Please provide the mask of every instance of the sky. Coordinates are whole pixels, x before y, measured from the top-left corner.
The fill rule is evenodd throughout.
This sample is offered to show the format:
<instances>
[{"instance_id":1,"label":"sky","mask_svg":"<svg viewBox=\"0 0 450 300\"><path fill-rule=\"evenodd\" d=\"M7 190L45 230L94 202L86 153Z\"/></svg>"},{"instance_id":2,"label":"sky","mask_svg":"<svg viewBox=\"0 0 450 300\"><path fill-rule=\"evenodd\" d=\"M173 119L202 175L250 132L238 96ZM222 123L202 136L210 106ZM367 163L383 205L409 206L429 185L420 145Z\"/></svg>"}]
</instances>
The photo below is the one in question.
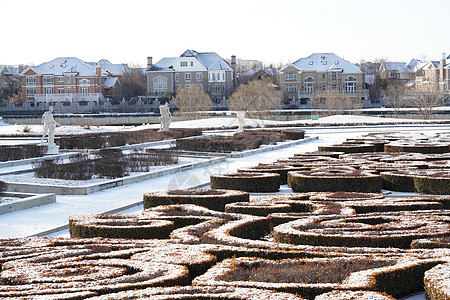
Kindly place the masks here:
<instances>
[{"instance_id":1,"label":"sky","mask_svg":"<svg viewBox=\"0 0 450 300\"><path fill-rule=\"evenodd\" d=\"M136 66L146 66L148 56L152 56L154 63L165 57L177 57L189 48L200 52L215 52L225 59L235 55L239 58L260 60L267 64L282 65L292 62L316 52L332 52L354 63L382 58L392 61L409 61L413 58L439 60L443 52L450 54L450 19L447 15L449 0L158 0L82 0L72 1L50 0L0 0L0 18L2 25L0 44L0 64L16 64L36 65L60 57L77 57L85 61L96 61L106 59L113 63L126 63Z\"/></svg>"}]
</instances>

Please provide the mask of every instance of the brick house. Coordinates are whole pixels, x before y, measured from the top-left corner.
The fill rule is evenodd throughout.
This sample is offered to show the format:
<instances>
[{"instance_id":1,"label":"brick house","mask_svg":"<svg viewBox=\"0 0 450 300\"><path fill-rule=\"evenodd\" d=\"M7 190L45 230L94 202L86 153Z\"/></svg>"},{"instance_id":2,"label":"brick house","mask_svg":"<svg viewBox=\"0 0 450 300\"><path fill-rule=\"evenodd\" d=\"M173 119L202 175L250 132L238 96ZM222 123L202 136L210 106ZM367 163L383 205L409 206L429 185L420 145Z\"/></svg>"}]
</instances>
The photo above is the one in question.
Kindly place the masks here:
<instances>
[{"instance_id":1,"label":"brick house","mask_svg":"<svg viewBox=\"0 0 450 300\"><path fill-rule=\"evenodd\" d=\"M158 97L168 92L175 93L178 86L186 89L195 84L201 86L210 96L217 105L223 98L227 98L232 94L234 87L235 72L232 66L236 61L234 56L231 66L222 58L214 52L206 52L202 53L191 50L186 50L180 57L165 57L153 65L151 57L148 57L147 82L147 89L148 95Z\"/></svg>"},{"instance_id":2,"label":"brick house","mask_svg":"<svg viewBox=\"0 0 450 300\"><path fill-rule=\"evenodd\" d=\"M125 65L121 64L113 64L106 60L101 60L97 63L85 62L75 57L61 57L48 62L43 63L37 66L32 66L27 68L20 73L22 85L22 94L24 99L32 106L37 106L45 110L50 105L55 107L55 111L70 111L72 107L74 111L79 111L78 106L85 107L87 106L92 108L104 101L106 97L111 97L112 91L119 81L125 70Z\"/></svg>"},{"instance_id":3,"label":"brick house","mask_svg":"<svg viewBox=\"0 0 450 300\"><path fill-rule=\"evenodd\" d=\"M359 101L368 100L368 90L364 88L365 84L364 74L359 67L332 53L315 53L305 58L302 58L282 68L280 71L281 76L280 81L280 87L284 94L287 101L297 101L306 106L317 91L336 90L340 91L345 95Z\"/></svg>"}]
</instances>

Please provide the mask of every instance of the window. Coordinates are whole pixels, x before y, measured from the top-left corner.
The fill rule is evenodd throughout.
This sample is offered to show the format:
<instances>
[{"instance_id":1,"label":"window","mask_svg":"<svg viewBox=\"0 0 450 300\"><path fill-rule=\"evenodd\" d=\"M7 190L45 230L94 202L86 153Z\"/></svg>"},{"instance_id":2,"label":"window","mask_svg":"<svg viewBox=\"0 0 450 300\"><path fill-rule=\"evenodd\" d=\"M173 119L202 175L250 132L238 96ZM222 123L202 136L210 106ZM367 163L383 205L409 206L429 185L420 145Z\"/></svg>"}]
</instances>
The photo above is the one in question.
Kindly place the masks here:
<instances>
[{"instance_id":1,"label":"window","mask_svg":"<svg viewBox=\"0 0 450 300\"><path fill-rule=\"evenodd\" d=\"M69 95L72 91L71 92L71 87L67 87L67 92Z\"/></svg>"},{"instance_id":2,"label":"window","mask_svg":"<svg viewBox=\"0 0 450 300\"><path fill-rule=\"evenodd\" d=\"M212 81L215 81L216 79L215 73L212 73Z\"/></svg>"},{"instance_id":3,"label":"window","mask_svg":"<svg viewBox=\"0 0 450 300\"><path fill-rule=\"evenodd\" d=\"M348 93L353 94L356 90L356 78L353 76L347 76L345 80L345 89L346 93Z\"/></svg>"},{"instance_id":4,"label":"window","mask_svg":"<svg viewBox=\"0 0 450 300\"><path fill-rule=\"evenodd\" d=\"M58 78L58 82L64 82L64 77L60 76Z\"/></svg>"},{"instance_id":5,"label":"window","mask_svg":"<svg viewBox=\"0 0 450 300\"><path fill-rule=\"evenodd\" d=\"M175 73L175 82L178 82L179 80L179 73Z\"/></svg>"},{"instance_id":6,"label":"window","mask_svg":"<svg viewBox=\"0 0 450 300\"><path fill-rule=\"evenodd\" d=\"M336 72L332 72L331 75L332 80L336 80L337 78L337 73Z\"/></svg>"},{"instance_id":7,"label":"window","mask_svg":"<svg viewBox=\"0 0 450 300\"><path fill-rule=\"evenodd\" d=\"M58 88L58 94L64 94L64 88Z\"/></svg>"},{"instance_id":8,"label":"window","mask_svg":"<svg viewBox=\"0 0 450 300\"><path fill-rule=\"evenodd\" d=\"M44 85L52 85L54 82L53 76L44 76Z\"/></svg>"},{"instance_id":9,"label":"window","mask_svg":"<svg viewBox=\"0 0 450 300\"><path fill-rule=\"evenodd\" d=\"M196 80L198 81L202 81L203 77L203 74L201 73L196 73Z\"/></svg>"},{"instance_id":10,"label":"window","mask_svg":"<svg viewBox=\"0 0 450 300\"><path fill-rule=\"evenodd\" d=\"M332 85L332 90L336 90L337 89L337 85L335 84Z\"/></svg>"},{"instance_id":11,"label":"window","mask_svg":"<svg viewBox=\"0 0 450 300\"><path fill-rule=\"evenodd\" d=\"M70 79L73 78L69 75L67 75L66 80L67 83L71 83L72 80Z\"/></svg>"},{"instance_id":12,"label":"window","mask_svg":"<svg viewBox=\"0 0 450 300\"><path fill-rule=\"evenodd\" d=\"M156 93L163 93L167 91L167 79L166 77L158 76L153 79L153 91Z\"/></svg>"},{"instance_id":13,"label":"window","mask_svg":"<svg viewBox=\"0 0 450 300\"><path fill-rule=\"evenodd\" d=\"M326 90L326 86L322 86L321 89L323 91L325 91Z\"/></svg>"},{"instance_id":14,"label":"window","mask_svg":"<svg viewBox=\"0 0 450 300\"><path fill-rule=\"evenodd\" d=\"M219 84L213 84L212 87L212 93L215 94L220 94L221 90L221 85Z\"/></svg>"},{"instance_id":15,"label":"window","mask_svg":"<svg viewBox=\"0 0 450 300\"><path fill-rule=\"evenodd\" d=\"M190 84L186 84L185 87L185 91L188 92L191 87L191 85Z\"/></svg>"},{"instance_id":16,"label":"window","mask_svg":"<svg viewBox=\"0 0 450 300\"><path fill-rule=\"evenodd\" d=\"M322 75L323 80L324 79L326 78L326 74L324 72Z\"/></svg>"},{"instance_id":17,"label":"window","mask_svg":"<svg viewBox=\"0 0 450 300\"><path fill-rule=\"evenodd\" d=\"M285 73L285 80L288 81L295 81L296 79L296 75L298 74L294 73Z\"/></svg>"},{"instance_id":18,"label":"window","mask_svg":"<svg viewBox=\"0 0 450 300\"><path fill-rule=\"evenodd\" d=\"M89 85L90 81L89 83L89 80L85 79L82 79L80 82L80 85Z\"/></svg>"},{"instance_id":19,"label":"window","mask_svg":"<svg viewBox=\"0 0 450 300\"><path fill-rule=\"evenodd\" d=\"M285 88L285 91L288 93L292 93L297 92L297 85L295 84L287 84Z\"/></svg>"},{"instance_id":20,"label":"window","mask_svg":"<svg viewBox=\"0 0 450 300\"><path fill-rule=\"evenodd\" d=\"M397 78L397 72L395 71L389 71L389 78Z\"/></svg>"},{"instance_id":21,"label":"window","mask_svg":"<svg viewBox=\"0 0 450 300\"><path fill-rule=\"evenodd\" d=\"M185 81L190 81L191 79L191 73L185 73Z\"/></svg>"},{"instance_id":22,"label":"window","mask_svg":"<svg viewBox=\"0 0 450 300\"><path fill-rule=\"evenodd\" d=\"M313 65L313 61L311 61L310 60L309 65Z\"/></svg>"},{"instance_id":23,"label":"window","mask_svg":"<svg viewBox=\"0 0 450 300\"><path fill-rule=\"evenodd\" d=\"M323 63L322 61L323 65L327 65L327 61L323 61Z\"/></svg>"},{"instance_id":24,"label":"window","mask_svg":"<svg viewBox=\"0 0 450 300\"><path fill-rule=\"evenodd\" d=\"M81 94L89 94L89 87L88 86L85 86L81 87Z\"/></svg>"},{"instance_id":25,"label":"window","mask_svg":"<svg viewBox=\"0 0 450 300\"><path fill-rule=\"evenodd\" d=\"M305 91L310 93L314 91L315 87L315 79L312 77L306 77L304 81Z\"/></svg>"},{"instance_id":26,"label":"window","mask_svg":"<svg viewBox=\"0 0 450 300\"><path fill-rule=\"evenodd\" d=\"M191 60L190 65L193 66L193 61L192 62Z\"/></svg>"},{"instance_id":27,"label":"window","mask_svg":"<svg viewBox=\"0 0 450 300\"><path fill-rule=\"evenodd\" d=\"M181 61L180 64L181 67L187 67L188 65L187 61Z\"/></svg>"},{"instance_id":28,"label":"window","mask_svg":"<svg viewBox=\"0 0 450 300\"><path fill-rule=\"evenodd\" d=\"M53 88L51 87L46 87L44 92L46 93L44 94L53 94Z\"/></svg>"},{"instance_id":29,"label":"window","mask_svg":"<svg viewBox=\"0 0 450 300\"><path fill-rule=\"evenodd\" d=\"M339 63L339 61L335 61L335 65L338 65Z\"/></svg>"},{"instance_id":30,"label":"window","mask_svg":"<svg viewBox=\"0 0 450 300\"><path fill-rule=\"evenodd\" d=\"M28 88L26 89L26 93L27 97L32 97L36 95L36 88L32 87L34 88Z\"/></svg>"},{"instance_id":31,"label":"window","mask_svg":"<svg viewBox=\"0 0 450 300\"><path fill-rule=\"evenodd\" d=\"M36 76L26 76L26 85L36 85Z\"/></svg>"}]
</instances>

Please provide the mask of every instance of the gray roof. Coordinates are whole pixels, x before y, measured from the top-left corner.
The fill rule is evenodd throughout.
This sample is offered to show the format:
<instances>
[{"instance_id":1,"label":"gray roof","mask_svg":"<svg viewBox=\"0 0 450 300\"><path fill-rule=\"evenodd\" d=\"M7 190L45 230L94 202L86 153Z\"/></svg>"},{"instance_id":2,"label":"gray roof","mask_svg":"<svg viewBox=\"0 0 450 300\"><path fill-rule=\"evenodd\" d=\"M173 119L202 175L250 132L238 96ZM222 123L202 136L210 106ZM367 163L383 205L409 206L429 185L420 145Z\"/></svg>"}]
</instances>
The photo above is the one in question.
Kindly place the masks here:
<instances>
[{"instance_id":1,"label":"gray roof","mask_svg":"<svg viewBox=\"0 0 450 300\"><path fill-rule=\"evenodd\" d=\"M66 73L77 73L78 76L85 77L96 77L96 65L99 64L102 68L102 76L108 77L109 73L113 75L123 75L125 68L125 64L113 64L106 60L101 60L97 63L89 62L85 62L75 57L60 57L48 62L43 63L37 66L33 67L35 71L43 75L47 75L62 76Z\"/></svg>"},{"instance_id":2,"label":"gray roof","mask_svg":"<svg viewBox=\"0 0 450 300\"><path fill-rule=\"evenodd\" d=\"M228 70L232 71L233 69L231 67L224 59L214 52L208 52L200 53L193 50L187 50L179 57L194 57L208 70ZM166 57L157 62L157 63L148 69L146 71L174 71L173 67L173 63L176 57Z\"/></svg>"},{"instance_id":3,"label":"gray roof","mask_svg":"<svg viewBox=\"0 0 450 300\"><path fill-rule=\"evenodd\" d=\"M394 71L405 72L407 68L407 63L405 62L386 62L385 65L385 69L388 70Z\"/></svg>"},{"instance_id":4,"label":"gray roof","mask_svg":"<svg viewBox=\"0 0 450 300\"><path fill-rule=\"evenodd\" d=\"M321 72L326 72L333 69L338 70L342 70L343 73L362 73L359 67L348 61L340 57L333 53L315 53L305 58L302 58L291 64L300 70L306 72L310 71Z\"/></svg>"}]
</instances>

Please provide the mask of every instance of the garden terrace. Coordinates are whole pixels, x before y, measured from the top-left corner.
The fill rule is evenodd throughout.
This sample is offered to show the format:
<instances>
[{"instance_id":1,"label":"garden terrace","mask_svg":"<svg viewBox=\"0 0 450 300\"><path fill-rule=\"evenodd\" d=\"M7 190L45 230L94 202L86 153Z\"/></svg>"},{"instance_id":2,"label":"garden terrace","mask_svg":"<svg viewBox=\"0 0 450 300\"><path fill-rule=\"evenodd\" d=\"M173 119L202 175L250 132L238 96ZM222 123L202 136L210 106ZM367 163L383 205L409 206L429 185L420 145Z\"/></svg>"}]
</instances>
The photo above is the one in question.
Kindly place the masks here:
<instances>
[{"instance_id":1,"label":"garden terrace","mask_svg":"<svg viewBox=\"0 0 450 300\"><path fill-rule=\"evenodd\" d=\"M216 189L224 189L239 190L249 192L259 193L270 192L277 192L280 188L280 174L276 173L268 173L246 172L240 172L236 173L233 173L210 175L210 184L211 188Z\"/></svg>"},{"instance_id":2,"label":"garden terrace","mask_svg":"<svg viewBox=\"0 0 450 300\"><path fill-rule=\"evenodd\" d=\"M450 299L450 264L448 263L446 264L442 264L435 267L425 273L424 282L426 294L429 300L439 300Z\"/></svg>"},{"instance_id":3,"label":"garden terrace","mask_svg":"<svg viewBox=\"0 0 450 300\"><path fill-rule=\"evenodd\" d=\"M296 171L288 173L288 186L295 192L325 192L329 191L334 192L342 191L355 192L379 192L382 187L382 181L381 176L372 174L368 172L361 171L351 167L323 167L319 168L315 168L310 171Z\"/></svg>"},{"instance_id":4,"label":"garden terrace","mask_svg":"<svg viewBox=\"0 0 450 300\"><path fill-rule=\"evenodd\" d=\"M162 191L143 194L144 208L148 208L161 205L182 204L193 204L205 207L213 210L224 211L226 204L236 202L242 202L250 200L248 192L216 188L212 187L212 189L194 189L178 190Z\"/></svg>"},{"instance_id":5,"label":"garden terrace","mask_svg":"<svg viewBox=\"0 0 450 300\"><path fill-rule=\"evenodd\" d=\"M116 132L96 133L92 133L80 135L65 136L57 137L54 142L62 149L99 149L113 147L150 142L159 141L167 139L173 139L201 135L203 130L199 129L172 129L169 131L159 131L155 129L146 129L142 130Z\"/></svg>"},{"instance_id":6,"label":"garden terrace","mask_svg":"<svg viewBox=\"0 0 450 300\"><path fill-rule=\"evenodd\" d=\"M411 242L416 239L435 237L441 237L450 234L450 226L448 222L449 212L445 211L428 211L387 213L379 214L375 213L352 216L315 216L302 219L279 225L273 229L275 242L284 243L312 245L326 246L367 247L380 247L385 248L389 247L409 249Z\"/></svg>"},{"instance_id":7,"label":"garden terrace","mask_svg":"<svg viewBox=\"0 0 450 300\"><path fill-rule=\"evenodd\" d=\"M134 150L127 154L118 149L102 149L96 154L78 154L70 157L68 162L64 162L60 160L44 160L39 162L33 163L33 169L36 177L45 178L51 178L71 180L88 180L94 178L117 178L126 176L133 172L147 172L154 166L170 165L178 163L178 158L175 153L169 151L159 150L157 151L149 149L145 150Z\"/></svg>"}]
</instances>

